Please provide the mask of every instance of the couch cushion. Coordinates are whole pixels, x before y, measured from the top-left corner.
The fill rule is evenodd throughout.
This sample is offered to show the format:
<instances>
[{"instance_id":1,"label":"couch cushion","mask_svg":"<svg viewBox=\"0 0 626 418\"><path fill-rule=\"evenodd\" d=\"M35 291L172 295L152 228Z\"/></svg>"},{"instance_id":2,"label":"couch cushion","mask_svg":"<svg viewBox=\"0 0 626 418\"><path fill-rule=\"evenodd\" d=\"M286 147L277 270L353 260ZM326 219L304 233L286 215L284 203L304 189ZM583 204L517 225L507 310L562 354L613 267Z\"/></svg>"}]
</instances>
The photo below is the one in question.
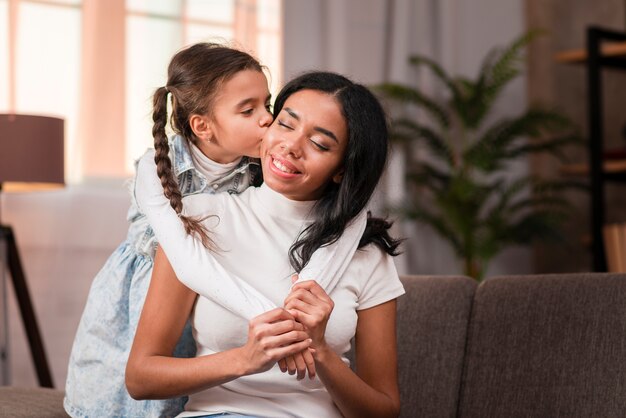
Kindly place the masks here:
<instances>
[{"instance_id":1,"label":"couch cushion","mask_svg":"<svg viewBox=\"0 0 626 418\"><path fill-rule=\"evenodd\" d=\"M452 417L456 415L458 400L458 388L460 383L470 309L476 286L475 281L466 277L436 277L402 276L402 280L407 293L398 299L398 346L399 380L401 395L401 417Z\"/></svg>"},{"instance_id":2,"label":"couch cushion","mask_svg":"<svg viewBox=\"0 0 626 418\"><path fill-rule=\"evenodd\" d=\"M21 388L4 386L0 386L0 417L25 418L39 418L43 417L50 418L63 418L68 416L63 409L63 392L57 390L44 388Z\"/></svg>"},{"instance_id":3,"label":"couch cushion","mask_svg":"<svg viewBox=\"0 0 626 418\"><path fill-rule=\"evenodd\" d=\"M624 416L626 407L626 275L608 274L571 274L567 275L523 276L486 280L477 290L473 307L458 416L465 417L561 417L579 416L613 417Z\"/></svg>"}]
</instances>

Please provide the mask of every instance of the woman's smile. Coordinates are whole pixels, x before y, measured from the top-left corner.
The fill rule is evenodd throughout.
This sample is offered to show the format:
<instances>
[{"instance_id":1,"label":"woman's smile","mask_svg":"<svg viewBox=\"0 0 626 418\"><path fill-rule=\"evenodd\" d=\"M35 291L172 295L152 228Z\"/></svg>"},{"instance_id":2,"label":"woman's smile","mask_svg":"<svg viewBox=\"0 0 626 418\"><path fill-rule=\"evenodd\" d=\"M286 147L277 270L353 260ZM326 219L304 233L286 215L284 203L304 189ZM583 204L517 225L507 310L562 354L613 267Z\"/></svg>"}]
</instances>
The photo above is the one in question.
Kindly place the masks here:
<instances>
[{"instance_id":1,"label":"woman's smile","mask_svg":"<svg viewBox=\"0 0 626 418\"><path fill-rule=\"evenodd\" d=\"M270 168L278 170L277 174L282 175L288 178L292 178L299 174L302 174L298 170L296 166L287 160L274 155L270 155L271 160L272 164L271 164Z\"/></svg>"}]
</instances>

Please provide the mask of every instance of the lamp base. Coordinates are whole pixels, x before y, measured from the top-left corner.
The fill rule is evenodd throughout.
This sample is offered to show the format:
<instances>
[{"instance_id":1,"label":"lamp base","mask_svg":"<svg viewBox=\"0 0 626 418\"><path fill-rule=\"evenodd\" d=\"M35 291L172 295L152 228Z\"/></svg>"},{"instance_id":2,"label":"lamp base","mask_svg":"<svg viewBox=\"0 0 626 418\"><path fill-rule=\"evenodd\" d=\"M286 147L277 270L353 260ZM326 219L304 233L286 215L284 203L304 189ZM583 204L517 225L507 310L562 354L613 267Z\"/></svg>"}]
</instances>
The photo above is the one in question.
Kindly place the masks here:
<instances>
[{"instance_id":1,"label":"lamp base","mask_svg":"<svg viewBox=\"0 0 626 418\"><path fill-rule=\"evenodd\" d=\"M2 259L6 260L25 329L37 375L38 381L40 386L45 387L54 388L52 378L39 328L31 300L14 235L11 227L6 225L0 225L0 242L5 243L6 253Z\"/></svg>"}]
</instances>

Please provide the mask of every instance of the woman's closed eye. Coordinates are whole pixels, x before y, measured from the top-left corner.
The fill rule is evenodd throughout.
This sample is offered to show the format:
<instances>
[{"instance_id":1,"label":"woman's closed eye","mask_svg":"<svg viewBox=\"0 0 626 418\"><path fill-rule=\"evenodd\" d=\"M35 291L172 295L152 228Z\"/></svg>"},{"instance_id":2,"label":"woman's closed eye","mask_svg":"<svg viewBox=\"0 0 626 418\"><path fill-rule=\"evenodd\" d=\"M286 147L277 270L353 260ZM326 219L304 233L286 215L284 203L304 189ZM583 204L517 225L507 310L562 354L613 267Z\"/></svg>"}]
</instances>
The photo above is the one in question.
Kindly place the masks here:
<instances>
[{"instance_id":1,"label":"woman's closed eye","mask_svg":"<svg viewBox=\"0 0 626 418\"><path fill-rule=\"evenodd\" d=\"M313 138L311 138L310 141L315 147L322 151L328 151L330 148L324 145L320 142L316 140Z\"/></svg>"},{"instance_id":2,"label":"woman's closed eye","mask_svg":"<svg viewBox=\"0 0 626 418\"><path fill-rule=\"evenodd\" d=\"M277 121L278 125L285 128L289 130L294 130L292 129L294 128L287 124L283 121L279 119Z\"/></svg>"}]
</instances>

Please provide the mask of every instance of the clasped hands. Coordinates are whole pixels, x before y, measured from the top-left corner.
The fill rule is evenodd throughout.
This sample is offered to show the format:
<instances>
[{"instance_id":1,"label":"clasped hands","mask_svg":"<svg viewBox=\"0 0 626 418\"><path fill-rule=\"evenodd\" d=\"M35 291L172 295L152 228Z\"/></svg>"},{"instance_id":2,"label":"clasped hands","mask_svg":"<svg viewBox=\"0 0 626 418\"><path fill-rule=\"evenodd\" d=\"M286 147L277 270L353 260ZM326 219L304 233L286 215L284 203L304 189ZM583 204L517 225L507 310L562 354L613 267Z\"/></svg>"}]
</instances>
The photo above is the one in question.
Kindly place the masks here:
<instances>
[{"instance_id":1,"label":"clasped hands","mask_svg":"<svg viewBox=\"0 0 626 418\"><path fill-rule=\"evenodd\" d=\"M315 378L315 355L318 349L325 348L325 333L327 322L334 307L334 303L321 286L316 282L311 280L298 283L293 286L290 293L285 300L283 308L277 308L260 315L250 321L247 346L251 359L256 366L254 370L258 372L269 370L277 361L282 372L287 372L292 375L296 374L299 381L308 374L310 379ZM298 279L296 274L292 278L292 284Z\"/></svg>"}]
</instances>

